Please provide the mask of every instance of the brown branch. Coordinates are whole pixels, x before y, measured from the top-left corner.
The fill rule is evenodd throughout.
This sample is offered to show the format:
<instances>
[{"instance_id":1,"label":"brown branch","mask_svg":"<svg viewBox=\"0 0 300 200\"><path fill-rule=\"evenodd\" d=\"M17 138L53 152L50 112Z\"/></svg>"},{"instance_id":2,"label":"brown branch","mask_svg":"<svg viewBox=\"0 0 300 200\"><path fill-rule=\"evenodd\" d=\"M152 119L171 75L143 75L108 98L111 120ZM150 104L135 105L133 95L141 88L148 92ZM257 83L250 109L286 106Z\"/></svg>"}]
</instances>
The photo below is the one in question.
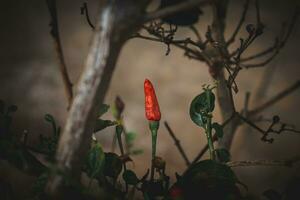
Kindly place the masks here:
<instances>
[{"instance_id":1,"label":"brown branch","mask_svg":"<svg viewBox=\"0 0 300 200\"><path fill-rule=\"evenodd\" d=\"M263 160L245 161L233 161L226 163L229 167L243 167L260 166L270 166L275 167L273 166L284 167L293 167L293 165L300 161L300 157L299 156L288 160Z\"/></svg>"},{"instance_id":2,"label":"brown branch","mask_svg":"<svg viewBox=\"0 0 300 200\"><path fill-rule=\"evenodd\" d=\"M167 129L169 134L172 138L176 146L184 160L187 166L191 165L190 164L190 162L185 152L180 143L180 140L177 139L173 131L170 127L168 123L165 120L164 124L166 128Z\"/></svg>"},{"instance_id":3,"label":"brown branch","mask_svg":"<svg viewBox=\"0 0 300 200\"><path fill-rule=\"evenodd\" d=\"M279 93L266 102L259 106L255 108L250 111L249 112L249 116L254 116L263 111L271 106L284 98L289 95L293 92L299 88L300 88L300 80L298 80L298 81L289 87Z\"/></svg>"},{"instance_id":4,"label":"brown branch","mask_svg":"<svg viewBox=\"0 0 300 200\"><path fill-rule=\"evenodd\" d=\"M153 20L169 16L177 13L183 11L185 11L197 6L198 7L202 7L208 5L212 1L208 0L190 0L182 3L177 4L163 9L149 13L145 16L144 21L145 23Z\"/></svg>"},{"instance_id":5,"label":"brown branch","mask_svg":"<svg viewBox=\"0 0 300 200\"><path fill-rule=\"evenodd\" d=\"M56 169L62 173L54 174L49 180L47 186L48 193L53 194L59 194L63 181L63 175L69 176L78 181L80 177L81 166L83 161L82 159L86 154L90 144L98 109L103 102L106 93L108 89L117 60L121 48L130 35L136 30L136 28L141 26L140 21L142 13L146 6L146 0L137 2L128 0L126 1L108 1L102 2L102 6L99 13L95 31L92 40L89 52L85 63L85 67L78 84L77 92L72 104L65 126L59 141L56 157ZM120 10L126 10L126 12L120 12Z\"/></svg>"},{"instance_id":6,"label":"brown branch","mask_svg":"<svg viewBox=\"0 0 300 200\"><path fill-rule=\"evenodd\" d=\"M230 38L227 42L226 45L228 46L234 42L237 35L241 28L241 27L243 24L245 20L246 16L249 6L249 4L250 0L245 0L245 2L242 15L241 16L240 20L235 30Z\"/></svg>"},{"instance_id":7,"label":"brown branch","mask_svg":"<svg viewBox=\"0 0 300 200\"><path fill-rule=\"evenodd\" d=\"M57 15L56 0L46 0L46 1L51 18L51 24L50 22L51 30L51 34L53 38L54 43L57 54L60 64L60 73L62 77L65 91L67 97L68 103L68 110L72 102L73 97L72 84L69 77L66 65L64 58L59 32Z\"/></svg>"}]
</instances>

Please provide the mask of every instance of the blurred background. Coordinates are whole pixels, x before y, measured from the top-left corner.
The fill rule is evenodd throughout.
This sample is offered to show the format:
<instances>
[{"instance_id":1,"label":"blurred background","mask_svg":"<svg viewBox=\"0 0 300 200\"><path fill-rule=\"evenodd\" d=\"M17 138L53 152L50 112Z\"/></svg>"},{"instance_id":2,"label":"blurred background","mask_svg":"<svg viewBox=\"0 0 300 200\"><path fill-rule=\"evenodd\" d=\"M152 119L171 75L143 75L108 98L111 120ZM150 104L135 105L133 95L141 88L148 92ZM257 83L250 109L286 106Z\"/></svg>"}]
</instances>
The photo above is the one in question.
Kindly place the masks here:
<instances>
[{"instance_id":1,"label":"blurred background","mask_svg":"<svg viewBox=\"0 0 300 200\"><path fill-rule=\"evenodd\" d=\"M17 105L19 109L14 118L13 125L15 132L29 131L29 142L35 144L40 134L48 134L52 131L50 125L44 121L44 115L48 113L53 115L63 128L67 114L67 103L59 70L58 62L49 30L50 17L45 2L38 0L12 0L1 1L0 26L0 98L8 103ZM162 120L168 121L185 150L191 161L205 144L206 140L203 131L195 126L190 119L188 111L190 102L201 90L202 84L212 84L207 67L202 63L184 57L182 51L172 46L169 56L165 56L166 48L164 44L138 39L131 39L124 47L120 56L105 103L113 104L116 94L120 96L126 104L124 115L125 126L128 130L137 133L135 146L144 150L143 154L133 157L134 163L129 165L136 170L140 176L145 173L150 162L150 144L151 140L147 121L144 116L144 104L143 83L145 78L150 79L155 86L162 113ZM275 67L270 86L263 94L258 96L255 101L251 101L250 108L266 100L300 79L299 51L300 39L300 22L298 21L287 44L277 57L270 64L263 68L247 70L242 70L237 79L240 91L235 97L237 108L242 109L246 92L253 94L260 85L265 70ZM86 21L84 16L80 15L80 8L84 0L59 0L57 5L58 9L59 25L65 58L72 82L76 85L87 53L92 32ZM232 160L283 159L289 158L300 153L300 135L295 133L283 133L279 135L274 135L275 141L272 145L264 143L260 140L260 134L245 127L240 127L234 139L232 147ZM299 174L299 165L293 168L275 167L251 167L235 168L240 180L249 186L249 190L259 195L265 190L271 188L282 190L292 177ZM290 18L297 1L275 1L261 0L261 7L262 22L266 25L265 33L247 50L246 54L250 55L272 45L275 37L279 34L282 22ZM174 172L182 172L185 168L185 164L163 124L159 131L158 147L157 154L167 161L167 173L174 178ZM274 115L279 115L284 122L295 125L300 130L300 89L266 111L263 116L270 118ZM229 37L236 26L242 11L244 1L232 0L228 12L226 35ZM97 137L106 151L110 151L114 132L113 128L97 133ZM203 36L207 26L211 21L211 11L207 8L196 26ZM91 20L95 22L98 0L87 0ZM252 3L246 18L246 23L255 23L255 10ZM185 38L192 35L190 29L181 28L176 35L177 38ZM221 122L218 107L214 114L216 121ZM245 23L238 37L243 37L245 33ZM104 118L113 119L110 111ZM237 39L231 50L236 48L239 43Z\"/></svg>"}]
</instances>

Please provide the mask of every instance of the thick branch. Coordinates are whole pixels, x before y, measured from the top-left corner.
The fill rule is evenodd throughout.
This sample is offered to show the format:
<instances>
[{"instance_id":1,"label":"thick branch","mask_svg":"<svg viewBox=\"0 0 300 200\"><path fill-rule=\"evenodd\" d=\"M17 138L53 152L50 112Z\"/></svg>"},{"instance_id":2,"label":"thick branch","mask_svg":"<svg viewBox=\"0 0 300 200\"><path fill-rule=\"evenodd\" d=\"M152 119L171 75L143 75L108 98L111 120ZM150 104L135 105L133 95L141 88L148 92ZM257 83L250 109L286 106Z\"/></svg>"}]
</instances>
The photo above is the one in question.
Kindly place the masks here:
<instances>
[{"instance_id":1,"label":"thick branch","mask_svg":"<svg viewBox=\"0 0 300 200\"><path fill-rule=\"evenodd\" d=\"M85 69L78 84L77 93L73 101L64 130L60 139L56 157L58 170L63 174L78 179L80 175L82 159L86 154L90 143L98 108L102 104L110 82L120 50L125 41L132 33L139 24L143 9L139 7L140 5L131 0L123 1L106 1L101 9L89 52L85 64ZM57 194L63 181L62 174L56 174L49 180L47 188L48 192ZM123 10L127 12L119 12Z\"/></svg>"}]
</instances>

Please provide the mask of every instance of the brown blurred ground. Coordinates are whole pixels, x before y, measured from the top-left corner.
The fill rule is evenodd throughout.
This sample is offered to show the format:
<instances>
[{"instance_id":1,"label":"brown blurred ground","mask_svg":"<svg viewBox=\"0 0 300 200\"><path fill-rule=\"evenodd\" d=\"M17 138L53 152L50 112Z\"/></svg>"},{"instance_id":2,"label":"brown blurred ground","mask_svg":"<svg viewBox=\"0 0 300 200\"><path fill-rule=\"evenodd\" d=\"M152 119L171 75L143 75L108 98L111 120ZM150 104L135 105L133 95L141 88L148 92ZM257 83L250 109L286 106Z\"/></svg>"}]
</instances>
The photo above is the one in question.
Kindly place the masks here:
<instances>
[{"instance_id":1,"label":"brown blurred ground","mask_svg":"<svg viewBox=\"0 0 300 200\"><path fill-rule=\"evenodd\" d=\"M49 15L44 1L34 0L26 1L12 0L1 2L0 33L0 98L10 103L18 105L19 110L15 116L14 126L17 132L27 129L31 135L30 139L33 143L37 135L49 133L51 127L42 120L45 113L52 113L63 127L66 116L66 100L51 37L49 33ZM191 122L188 114L189 104L193 97L200 92L202 84L213 83L208 74L206 66L201 63L185 58L180 50L173 47L169 56L165 56L166 45L135 39L129 41L123 49L106 100L107 105L112 103L116 95L120 95L126 103L125 118L126 128L139 134L135 146L145 149L145 153L135 157L134 167L140 175L144 173L149 162L150 136L147 127L147 122L144 118L144 111L143 80L148 77L155 85L164 120L168 121L180 140L190 159L194 157L205 143L204 133ZM80 6L83 1L77 0L70 1L60 0L58 4L59 22L65 57L72 81L75 83L79 76L88 49L90 37L92 33L83 16L80 15ZM300 136L292 133L286 133L276 136L274 144L270 145L261 142L259 134L255 132L245 134L245 129L239 129L233 144L232 160L270 159L284 159L300 153ZM276 67L276 72L271 86L265 96L265 100L277 93L300 78L299 52L300 38L300 23L298 22L289 42L280 54L268 67ZM241 180L249 185L249 189L259 193L270 187L280 188L298 171L299 176L299 167L292 169L288 168L251 167L236 170ZM265 34L255 42L255 46L248 50L249 54L254 53L273 43L273 39L280 29L281 23L293 12L293 1L262 1L262 18L266 26ZM300 129L300 92L298 91L265 112L265 116L280 115L283 121L294 124ZM162 125L159 133L158 154L167 160L168 173L173 176L175 171L183 171L184 163L165 128ZM257 88L264 69L243 70L237 80L241 91L235 97L239 109L243 104L244 96L246 91L253 91ZM227 33L230 34L237 23L242 8L241 1L232 1L229 11ZM111 141L113 136L113 129L107 129L97 135L106 150L110 150ZM205 9L205 14L197 25L203 34L210 19L209 10ZM90 15L93 21L97 8L97 0L89 0ZM255 23L253 5L247 18L247 23ZM179 30L178 37L183 37L189 34L189 29ZM220 116L217 109L215 113L216 120L220 122ZM107 118L111 118L111 114L106 114ZM255 102L250 105L254 106Z\"/></svg>"}]
</instances>

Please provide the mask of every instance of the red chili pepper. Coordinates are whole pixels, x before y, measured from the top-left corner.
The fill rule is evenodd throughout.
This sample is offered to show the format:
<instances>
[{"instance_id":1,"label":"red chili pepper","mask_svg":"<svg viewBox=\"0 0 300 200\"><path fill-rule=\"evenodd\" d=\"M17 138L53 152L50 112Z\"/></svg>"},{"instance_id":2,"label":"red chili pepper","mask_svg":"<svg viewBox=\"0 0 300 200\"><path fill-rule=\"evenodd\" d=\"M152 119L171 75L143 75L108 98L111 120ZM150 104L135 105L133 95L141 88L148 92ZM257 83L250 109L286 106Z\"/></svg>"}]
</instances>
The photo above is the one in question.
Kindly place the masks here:
<instances>
[{"instance_id":1,"label":"red chili pepper","mask_svg":"<svg viewBox=\"0 0 300 200\"><path fill-rule=\"evenodd\" d=\"M145 102L145 114L147 119L153 121L158 121L161 119L161 115L159 105L156 96L154 88L151 82L147 79L146 78L144 84Z\"/></svg>"}]
</instances>

